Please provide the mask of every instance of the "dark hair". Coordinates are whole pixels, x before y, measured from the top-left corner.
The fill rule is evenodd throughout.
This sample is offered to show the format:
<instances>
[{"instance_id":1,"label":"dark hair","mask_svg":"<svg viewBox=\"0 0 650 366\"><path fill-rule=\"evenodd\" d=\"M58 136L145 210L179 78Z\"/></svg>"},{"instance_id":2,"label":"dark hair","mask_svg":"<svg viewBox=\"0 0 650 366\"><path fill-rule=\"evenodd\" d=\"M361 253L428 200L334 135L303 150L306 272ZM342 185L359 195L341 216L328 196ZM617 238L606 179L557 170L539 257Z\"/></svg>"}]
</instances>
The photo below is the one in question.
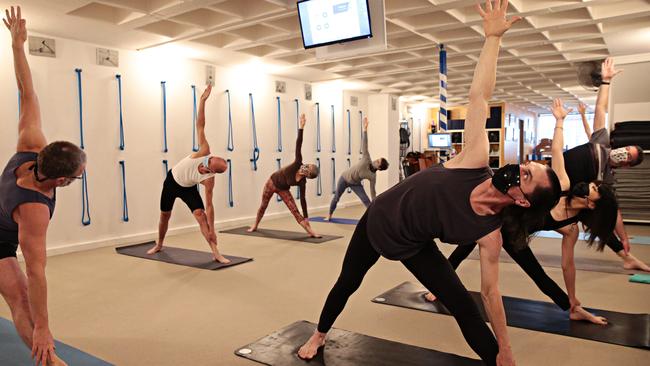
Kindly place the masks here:
<instances>
[{"instance_id":1,"label":"dark hair","mask_svg":"<svg viewBox=\"0 0 650 366\"><path fill-rule=\"evenodd\" d=\"M637 153L637 158L630 163L630 166L634 166L638 165L642 163L644 159L644 151L642 147L640 146L632 146L637 149L638 155Z\"/></svg>"},{"instance_id":2,"label":"dark hair","mask_svg":"<svg viewBox=\"0 0 650 366\"><path fill-rule=\"evenodd\" d=\"M388 161L384 158L381 158L380 164L378 170L382 170L380 171L387 170L389 166L389 165Z\"/></svg>"},{"instance_id":3,"label":"dark hair","mask_svg":"<svg viewBox=\"0 0 650 366\"><path fill-rule=\"evenodd\" d=\"M614 238L613 232L616 224L618 213L618 203L614 191L607 185L602 184L597 188L601 198L595 202L595 208L581 210L579 217L586 231L589 235L587 240L588 246L592 246L598 237L597 251L603 251L605 244Z\"/></svg>"},{"instance_id":4,"label":"dark hair","mask_svg":"<svg viewBox=\"0 0 650 366\"><path fill-rule=\"evenodd\" d=\"M51 179L65 177L71 177L75 175L80 167L86 162L86 153L76 145L70 142L64 141L57 141L49 144L40 151L37 158L38 170L41 175Z\"/></svg>"},{"instance_id":5,"label":"dark hair","mask_svg":"<svg viewBox=\"0 0 650 366\"><path fill-rule=\"evenodd\" d=\"M546 215L558 202L562 191L559 179L553 170L547 165L546 172L550 184L547 186L538 186L529 197L530 207L526 208L516 205L512 205L505 208L502 212L502 231L504 241L510 243L516 252L527 247L530 240L530 236L540 227Z\"/></svg>"}]
</instances>

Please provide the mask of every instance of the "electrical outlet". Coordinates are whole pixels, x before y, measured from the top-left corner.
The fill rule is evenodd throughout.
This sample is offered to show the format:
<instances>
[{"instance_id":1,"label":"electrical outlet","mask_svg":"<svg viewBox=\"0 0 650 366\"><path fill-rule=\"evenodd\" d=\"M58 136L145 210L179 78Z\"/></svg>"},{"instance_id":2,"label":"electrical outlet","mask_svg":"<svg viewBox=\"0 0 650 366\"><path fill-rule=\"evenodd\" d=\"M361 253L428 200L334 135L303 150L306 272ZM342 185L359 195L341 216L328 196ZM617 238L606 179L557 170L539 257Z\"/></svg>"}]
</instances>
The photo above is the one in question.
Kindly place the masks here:
<instances>
[{"instance_id":1,"label":"electrical outlet","mask_svg":"<svg viewBox=\"0 0 650 366\"><path fill-rule=\"evenodd\" d=\"M206 85L209 85L214 86L215 84L215 70L213 66L211 65L206 65Z\"/></svg>"},{"instance_id":2,"label":"electrical outlet","mask_svg":"<svg viewBox=\"0 0 650 366\"><path fill-rule=\"evenodd\" d=\"M305 93L305 100L311 101L312 99L312 88L311 84L306 84L304 85Z\"/></svg>"},{"instance_id":3,"label":"electrical outlet","mask_svg":"<svg viewBox=\"0 0 650 366\"><path fill-rule=\"evenodd\" d=\"M55 40L47 38L33 36L29 36L29 53L35 56L56 57L56 49Z\"/></svg>"},{"instance_id":4,"label":"electrical outlet","mask_svg":"<svg viewBox=\"0 0 650 366\"><path fill-rule=\"evenodd\" d=\"M117 50L113 50L104 48L97 48L96 51L97 64L102 66L117 67L119 66L119 53Z\"/></svg>"},{"instance_id":5,"label":"electrical outlet","mask_svg":"<svg viewBox=\"0 0 650 366\"><path fill-rule=\"evenodd\" d=\"M278 93L286 93L286 82L282 81L275 81L275 92Z\"/></svg>"}]
</instances>

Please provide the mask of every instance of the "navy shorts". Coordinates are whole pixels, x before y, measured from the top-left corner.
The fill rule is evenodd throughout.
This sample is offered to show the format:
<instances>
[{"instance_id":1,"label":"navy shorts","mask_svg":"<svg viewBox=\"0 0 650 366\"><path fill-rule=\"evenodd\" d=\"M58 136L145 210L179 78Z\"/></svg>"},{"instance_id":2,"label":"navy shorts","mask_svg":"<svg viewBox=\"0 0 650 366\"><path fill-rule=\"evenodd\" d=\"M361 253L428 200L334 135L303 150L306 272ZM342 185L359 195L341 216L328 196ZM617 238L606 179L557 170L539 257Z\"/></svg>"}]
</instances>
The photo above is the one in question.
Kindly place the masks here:
<instances>
[{"instance_id":1,"label":"navy shorts","mask_svg":"<svg viewBox=\"0 0 650 366\"><path fill-rule=\"evenodd\" d=\"M171 212L176 198L180 198L189 208L191 212L193 212L198 209L204 209L204 205L197 186L185 187L180 186L174 179L171 170L169 170L163 186L160 204L160 210L163 212Z\"/></svg>"}]
</instances>

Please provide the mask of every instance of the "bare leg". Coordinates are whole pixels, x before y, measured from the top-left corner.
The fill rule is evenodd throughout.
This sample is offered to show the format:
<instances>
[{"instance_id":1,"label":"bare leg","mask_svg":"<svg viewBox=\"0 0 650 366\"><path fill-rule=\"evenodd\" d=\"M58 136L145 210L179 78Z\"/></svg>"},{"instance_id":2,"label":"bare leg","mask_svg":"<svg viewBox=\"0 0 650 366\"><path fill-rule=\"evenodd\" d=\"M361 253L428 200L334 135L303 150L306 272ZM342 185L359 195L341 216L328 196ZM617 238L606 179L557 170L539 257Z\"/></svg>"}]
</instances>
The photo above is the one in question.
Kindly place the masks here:
<instances>
[{"instance_id":1,"label":"bare leg","mask_svg":"<svg viewBox=\"0 0 650 366\"><path fill-rule=\"evenodd\" d=\"M265 185L263 192L261 204L258 210L256 220L254 225L250 227L247 231L252 232L256 231L261 220L268 206L269 202L276 190L271 179L269 179Z\"/></svg>"},{"instance_id":2,"label":"bare leg","mask_svg":"<svg viewBox=\"0 0 650 366\"><path fill-rule=\"evenodd\" d=\"M155 246L146 253L149 254L153 254L158 252L163 249L164 241L168 228L169 221L171 217L171 211L167 212L161 212L160 215L158 233L158 240Z\"/></svg>"},{"instance_id":3,"label":"bare leg","mask_svg":"<svg viewBox=\"0 0 650 366\"><path fill-rule=\"evenodd\" d=\"M201 232L205 238L209 245L213 254L213 260L226 264L231 261L222 255L221 255L217 248L217 240L216 235L210 229L205 211L202 209L197 209L193 211L193 215L197 221L199 225Z\"/></svg>"},{"instance_id":4,"label":"bare leg","mask_svg":"<svg viewBox=\"0 0 650 366\"><path fill-rule=\"evenodd\" d=\"M25 344L31 349L33 330L33 325L27 291L27 280L23 272L21 271L16 258L11 257L0 260L0 292L7 303L11 311L13 320L18 333Z\"/></svg>"}]
</instances>

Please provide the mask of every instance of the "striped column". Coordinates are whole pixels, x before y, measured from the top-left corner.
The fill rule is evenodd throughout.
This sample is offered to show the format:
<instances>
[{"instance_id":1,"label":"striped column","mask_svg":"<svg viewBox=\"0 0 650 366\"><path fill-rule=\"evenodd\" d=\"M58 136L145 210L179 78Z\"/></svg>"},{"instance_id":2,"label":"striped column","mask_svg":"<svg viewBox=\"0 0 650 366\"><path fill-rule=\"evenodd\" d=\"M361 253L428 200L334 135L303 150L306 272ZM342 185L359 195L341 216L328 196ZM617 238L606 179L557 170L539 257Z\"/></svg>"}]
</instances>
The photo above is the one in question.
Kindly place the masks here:
<instances>
[{"instance_id":1,"label":"striped column","mask_svg":"<svg viewBox=\"0 0 650 366\"><path fill-rule=\"evenodd\" d=\"M440 86L439 84L440 93L439 124L439 128L440 132L447 130L447 63L447 54L443 44L440 44L439 58L440 72L439 76L440 78Z\"/></svg>"}]
</instances>

